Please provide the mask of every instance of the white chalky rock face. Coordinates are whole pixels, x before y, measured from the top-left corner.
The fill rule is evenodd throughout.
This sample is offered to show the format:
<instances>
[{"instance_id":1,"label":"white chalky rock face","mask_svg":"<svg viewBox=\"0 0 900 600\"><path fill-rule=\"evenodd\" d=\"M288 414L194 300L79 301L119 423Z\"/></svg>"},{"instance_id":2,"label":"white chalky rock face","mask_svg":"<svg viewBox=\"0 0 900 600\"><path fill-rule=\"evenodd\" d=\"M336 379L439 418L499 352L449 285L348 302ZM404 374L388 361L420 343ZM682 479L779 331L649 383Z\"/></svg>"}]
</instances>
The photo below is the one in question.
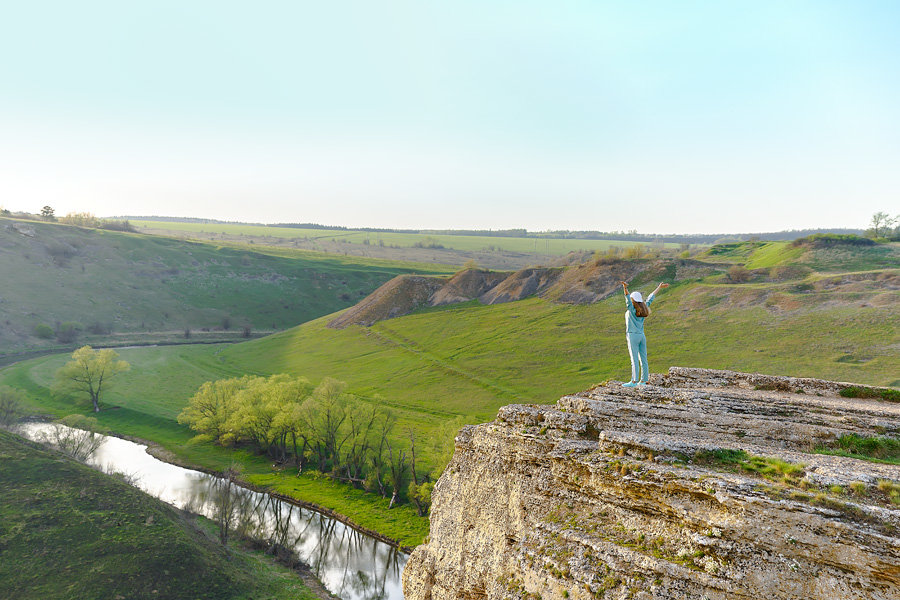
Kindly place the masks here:
<instances>
[{"instance_id":1,"label":"white chalky rock face","mask_svg":"<svg viewBox=\"0 0 900 600\"><path fill-rule=\"evenodd\" d=\"M844 434L900 436L900 403L840 397L839 392L851 384L675 367L666 376L655 376L651 387L626 389L615 383L563 398L554 406L516 405L502 408L495 422L463 429L457 437L455 456L434 489L430 541L415 550L403 573L406 600L600 598L745 600L806 599L900 599L900 507L891 500L900 501L900 466L813 453Z\"/></svg>"}]
</instances>

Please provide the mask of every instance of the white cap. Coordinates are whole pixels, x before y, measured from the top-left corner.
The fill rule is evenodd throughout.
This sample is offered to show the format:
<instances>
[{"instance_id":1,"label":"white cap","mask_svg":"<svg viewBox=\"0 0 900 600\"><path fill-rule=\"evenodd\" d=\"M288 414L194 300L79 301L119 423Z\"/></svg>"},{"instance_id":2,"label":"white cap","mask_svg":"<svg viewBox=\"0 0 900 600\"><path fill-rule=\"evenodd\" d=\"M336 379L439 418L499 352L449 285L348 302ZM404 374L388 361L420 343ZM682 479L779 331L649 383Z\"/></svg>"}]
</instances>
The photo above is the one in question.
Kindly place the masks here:
<instances>
[{"instance_id":1,"label":"white cap","mask_svg":"<svg viewBox=\"0 0 900 600\"><path fill-rule=\"evenodd\" d=\"M630 296L633 301L641 303L643 300L642 294L638 291L635 291L630 294Z\"/></svg>"}]
</instances>

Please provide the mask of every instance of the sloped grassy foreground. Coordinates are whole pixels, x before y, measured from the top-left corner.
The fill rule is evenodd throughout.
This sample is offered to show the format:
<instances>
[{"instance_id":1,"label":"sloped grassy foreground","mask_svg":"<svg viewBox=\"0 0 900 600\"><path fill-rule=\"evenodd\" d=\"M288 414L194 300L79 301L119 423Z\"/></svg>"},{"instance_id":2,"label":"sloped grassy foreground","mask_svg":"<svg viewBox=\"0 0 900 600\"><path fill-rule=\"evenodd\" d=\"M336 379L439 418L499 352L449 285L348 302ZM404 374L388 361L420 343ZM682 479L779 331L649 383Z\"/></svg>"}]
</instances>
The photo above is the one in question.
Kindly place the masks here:
<instances>
[{"instance_id":1,"label":"sloped grassy foreground","mask_svg":"<svg viewBox=\"0 0 900 600\"><path fill-rule=\"evenodd\" d=\"M0 585L0 597L9 600L72 598L115 599L185 599L302 599L315 597L294 573L271 563L267 558L233 549L231 554L200 529L198 521L112 477L103 474L0 430Z\"/></svg>"},{"instance_id":2,"label":"sloped grassy foreground","mask_svg":"<svg viewBox=\"0 0 900 600\"><path fill-rule=\"evenodd\" d=\"M900 404L878 399L849 399L838 394L847 385L822 380L673 367L666 376L654 375L649 386L629 389L614 383L562 398L555 406L513 405L502 408L494 422L464 428L457 437L455 455L435 488L429 541L414 551L403 574L406 600L502 599L717 600L803 599L892 600L900 597L900 465L819 454L817 450L851 434L861 439L900 435Z\"/></svg>"}]
</instances>

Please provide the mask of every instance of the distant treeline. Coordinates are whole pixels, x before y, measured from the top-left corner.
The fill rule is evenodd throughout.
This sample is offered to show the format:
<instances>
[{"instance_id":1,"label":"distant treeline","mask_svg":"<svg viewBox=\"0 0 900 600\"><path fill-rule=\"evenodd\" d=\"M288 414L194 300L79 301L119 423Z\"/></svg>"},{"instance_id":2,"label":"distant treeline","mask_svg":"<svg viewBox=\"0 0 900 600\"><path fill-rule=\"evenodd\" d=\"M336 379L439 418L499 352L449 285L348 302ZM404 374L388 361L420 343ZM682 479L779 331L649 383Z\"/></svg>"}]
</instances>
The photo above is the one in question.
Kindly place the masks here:
<instances>
[{"instance_id":1,"label":"distant treeline","mask_svg":"<svg viewBox=\"0 0 900 600\"><path fill-rule=\"evenodd\" d=\"M211 224L226 224L239 225L268 226L263 223L256 223L199 218L160 216L118 216L110 218L117 219L139 221L177 222L182 223Z\"/></svg>"},{"instance_id":2,"label":"distant treeline","mask_svg":"<svg viewBox=\"0 0 900 600\"><path fill-rule=\"evenodd\" d=\"M209 219L166 217L140 217L130 216L116 218L135 220L148 220L191 223L248 225L314 230L380 233L393 233L490 237L506 237L548 239L618 240L631 242L656 243L709 244L745 241L755 239L773 241L788 241L817 234L861 235L865 233L863 229L833 228L790 230L775 232L728 234L715 233L711 234L642 234L635 231L602 231L590 230L574 231L568 230L532 231L522 228L495 230L447 230L352 227L333 225L324 225L316 223L275 223L271 224L236 222Z\"/></svg>"},{"instance_id":3,"label":"distant treeline","mask_svg":"<svg viewBox=\"0 0 900 600\"><path fill-rule=\"evenodd\" d=\"M709 244L745 241L749 240L788 241L817 234L862 235L865 230L844 228L788 230L777 232L731 234L641 234L635 231L622 232L584 231L557 230L536 232L521 228L497 230L445 230L423 229L359 228L311 223L276 223L267 226L274 227L336 231L354 231L376 233L396 233L490 237L503 237L547 239L621 240L622 241L652 243Z\"/></svg>"}]
</instances>

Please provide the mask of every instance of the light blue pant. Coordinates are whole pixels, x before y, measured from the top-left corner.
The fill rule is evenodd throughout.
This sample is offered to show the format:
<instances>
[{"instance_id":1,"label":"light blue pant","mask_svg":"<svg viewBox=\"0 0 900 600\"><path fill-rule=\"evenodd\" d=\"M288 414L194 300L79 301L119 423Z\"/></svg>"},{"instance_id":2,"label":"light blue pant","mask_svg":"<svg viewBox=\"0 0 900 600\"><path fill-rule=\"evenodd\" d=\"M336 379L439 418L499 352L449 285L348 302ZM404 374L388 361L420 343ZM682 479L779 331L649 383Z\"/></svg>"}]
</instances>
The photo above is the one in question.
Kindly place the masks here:
<instances>
[{"instance_id":1,"label":"light blue pant","mask_svg":"<svg viewBox=\"0 0 900 600\"><path fill-rule=\"evenodd\" d=\"M626 333L629 352L631 361L632 371L631 381L636 382L640 381L645 383L649 381L649 370L647 354L646 336L642 333Z\"/></svg>"}]
</instances>

